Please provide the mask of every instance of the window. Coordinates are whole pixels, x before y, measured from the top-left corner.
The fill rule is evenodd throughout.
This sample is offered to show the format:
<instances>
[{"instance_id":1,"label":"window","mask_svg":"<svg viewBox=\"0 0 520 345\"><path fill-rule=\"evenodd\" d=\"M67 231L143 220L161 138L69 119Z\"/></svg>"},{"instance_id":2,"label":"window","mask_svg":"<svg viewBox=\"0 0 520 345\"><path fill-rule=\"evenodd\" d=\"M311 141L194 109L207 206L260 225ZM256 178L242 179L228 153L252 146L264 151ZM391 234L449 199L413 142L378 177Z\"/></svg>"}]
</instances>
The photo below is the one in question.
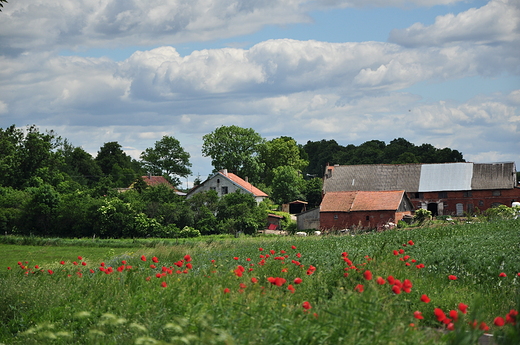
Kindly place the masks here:
<instances>
[{"instance_id":1,"label":"window","mask_svg":"<svg viewBox=\"0 0 520 345\"><path fill-rule=\"evenodd\" d=\"M438 198L440 199L444 199L448 198L448 196L447 192L439 192L438 194Z\"/></svg>"},{"instance_id":2,"label":"window","mask_svg":"<svg viewBox=\"0 0 520 345\"><path fill-rule=\"evenodd\" d=\"M338 215L336 214L334 214L334 219L338 219Z\"/></svg>"},{"instance_id":3,"label":"window","mask_svg":"<svg viewBox=\"0 0 520 345\"><path fill-rule=\"evenodd\" d=\"M228 188L227 186L223 186L222 188L221 186L221 194L224 195L228 194Z\"/></svg>"},{"instance_id":4,"label":"window","mask_svg":"<svg viewBox=\"0 0 520 345\"><path fill-rule=\"evenodd\" d=\"M419 192L416 192L415 194L415 198L418 199L422 199L424 198L423 193Z\"/></svg>"},{"instance_id":5,"label":"window","mask_svg":"<svg viewBox=\"0 0 520 345\"><path fill-rule=\"evenodd\" d=\"M367 215L366 218L367 222L368 220L369 222L370 216Z\"/></svg>"},{"instance_id":6,"label":"window","mask_svg":"<svg viewBox=\"0 0 520 345\"><path fill-rule=\"evenodd\" d=\"M463 193L463 197L472 197L472 191L466 191L464 192Z\"/></svg>"},{"instance_id":7,"label":"window","mask_svg":"<svg viewBox=\"0 0 520 345\"><path fill-rule=\"evenodd\" d=\"M484 201L483 200L479 200L478 205L480 206L478 207L483 207L484 205Z\"/></svg>"},{"instance_id":8,"label":"window","mask_svg":"<svg viewBox=\"0 0 520 345\"><path fill-rule=\"evenodd\" d=\"M501 191L499 190L494 190L493 192L492 190L492 195L495 196L501 196Z\"/></svg>"}]
</instances>

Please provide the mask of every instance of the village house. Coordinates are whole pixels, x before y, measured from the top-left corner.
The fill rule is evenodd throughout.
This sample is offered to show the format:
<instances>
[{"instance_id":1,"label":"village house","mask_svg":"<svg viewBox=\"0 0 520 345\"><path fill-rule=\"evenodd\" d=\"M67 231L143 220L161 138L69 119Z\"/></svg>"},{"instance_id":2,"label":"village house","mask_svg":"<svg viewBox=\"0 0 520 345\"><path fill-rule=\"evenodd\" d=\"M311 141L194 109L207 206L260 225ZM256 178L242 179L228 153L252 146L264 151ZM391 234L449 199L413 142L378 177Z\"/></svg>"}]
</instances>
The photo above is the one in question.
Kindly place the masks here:
<instances>
[{"instance_id":1,"label":"village house","mask_svg":"<svg viewBox=\"0 0 520 345\"><path fill-rule=\"evenodd\" d=\"M404 190L398 191L353 191L331 192L326 193L322 201L320 208L320 229L325 230L340 230L354 227L365 228L381 228L390 223L396 223L406 215L412 216L413 206Z\"/></svg>"},{"instance_id":2,"label":"village house","mask_svg":"<svg viewBox=\"0 0 520 345\"><path fill-rule=\"evenodd\" d=\"M453 215L460 216L500 205L511 206L513 202L520 202L520 191L516 177L516 168L513 162L501 163L452 163L430 164L389 164L359 165L343 165L327 166L324 178L323 191L325 198L330 192L362 191L381 191L404 190L416 209L421 208L430 210L434 216L445 215Z\"/></svg>"},{"instance_id":3,"label":"village house","mask_svg":"<svg viewBox=\"0 0 520 345\"><path fill-rule=\"evenodd\" d=\"M188 198L198 193L213 190L217 191L219 198L227 194L236 192L237 190L252 194L257 202L258 203L262 202L268 195L245 180L232 173L228 173L227 169L223 169L212 176L205 181L188 192L187 197Z\"/></svg>"}]
</instances>

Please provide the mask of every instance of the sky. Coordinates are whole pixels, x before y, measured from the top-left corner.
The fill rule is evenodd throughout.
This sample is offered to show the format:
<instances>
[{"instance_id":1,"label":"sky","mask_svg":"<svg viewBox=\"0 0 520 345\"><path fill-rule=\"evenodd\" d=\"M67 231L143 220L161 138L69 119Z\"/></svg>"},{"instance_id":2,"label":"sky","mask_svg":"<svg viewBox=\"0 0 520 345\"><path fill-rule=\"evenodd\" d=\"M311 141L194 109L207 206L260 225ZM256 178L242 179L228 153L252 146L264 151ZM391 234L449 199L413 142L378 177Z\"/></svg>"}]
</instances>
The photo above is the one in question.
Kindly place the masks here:
<instances>
[{"instance_id":1,"label":"sky","mask_svg":"<svg viewBox=\"0 0 520 345\"><path fill-rule=\"evenodd\" d=\"M335 139L340 145L357 144L372 140L390 141L401 137L417 145L425 143L461 151L466 161L481 163L513 161L520 170L520 0L149 0L9 0L0 15L0 127L36 125L42 131L51 130L95 156L104 143L116 141L135 159L165 135L176 137L191 157L193 175L184 181L189 187L196 176L204 180L212 171L211 159L201 154L202 137L220 126L234 125L253 129L268 140L282 136L291 136L299 143Z\"/></svg>"}]
</instances>

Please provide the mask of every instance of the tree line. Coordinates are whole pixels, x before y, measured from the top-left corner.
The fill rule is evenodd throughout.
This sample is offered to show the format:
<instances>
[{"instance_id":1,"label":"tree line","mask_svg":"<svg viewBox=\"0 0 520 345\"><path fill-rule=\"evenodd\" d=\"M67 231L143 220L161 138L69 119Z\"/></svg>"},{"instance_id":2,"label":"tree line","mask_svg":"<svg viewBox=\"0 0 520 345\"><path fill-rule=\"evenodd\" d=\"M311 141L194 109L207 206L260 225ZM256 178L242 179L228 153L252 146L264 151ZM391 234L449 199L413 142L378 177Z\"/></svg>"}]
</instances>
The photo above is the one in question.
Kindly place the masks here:
<instances>
[{"instance_id":1,"label":"tree line","mask_svg":"<svg viewBox=\"0 0 520 345\"><path fill-rule=\"evenodd\" d=\"M401 138L394 140L387 145L380 141L370 141L358 146L340 146L333 140L309 141L304 145L298 144L293 138L284 136L270 140L265 139L252 129L235 126L221 126L203 137L202 155L211 159L215 172L224 168L250 181L271 197L259 205L250 194L232 193L219 199L215 192L199 193L189 199L179 196L175 190L165 186L149 187L141 177L148 174L163 176L175 186L179 186L181 179L191 175L190 155L173 136L165 136L152 147L145 149L137 160L127 155L117 141L104 143L94 157L80 147L76 147L53 131L42 132L34 125L23 129L12 126L0 130L0 232L17 234L69 237L141 237L148 236L165 237L244 232L251 233L265 226L266 214L277 205L298 199L307 201L312 208L321 202L322 176L326 163L354 164L464 161L461 153L448 149L437 150L427 143L418 147ZM133 187L122 193L117 189ZM195 185L203 181L196 179Z\"/></svg>"}]
</instances>

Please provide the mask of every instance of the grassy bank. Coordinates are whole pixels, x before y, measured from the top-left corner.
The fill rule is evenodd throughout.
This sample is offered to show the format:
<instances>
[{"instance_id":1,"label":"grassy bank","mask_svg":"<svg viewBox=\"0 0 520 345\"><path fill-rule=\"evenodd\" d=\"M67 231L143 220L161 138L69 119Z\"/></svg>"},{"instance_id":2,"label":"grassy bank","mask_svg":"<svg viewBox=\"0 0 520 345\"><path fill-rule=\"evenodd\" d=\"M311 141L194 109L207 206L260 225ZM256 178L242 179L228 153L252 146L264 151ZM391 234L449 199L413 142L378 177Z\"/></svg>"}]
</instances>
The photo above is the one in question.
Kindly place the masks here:
<instances>
[{"instance_id":1,"label":"grassy bank","mask_svg":"<svg viewBox=\"0 0 520 345\"><path fill-rule=\"evenodd\" d=\"M354 236L296 237L265 237L193 241L111 248L83 244L41 247L40 257L36 246L1 245L2 253L17 250L0 256L0 343L13 344L266 344L473 344L488 326L498 342L516 344L520 336L519 325L495 326L494 321L497 316L506 317L512 309L518 310L520 279L520 221L507 221L387 232ZM441 321L434 313L435 308L441 309L450 321ZM468 306L466 315L459 310L460 303Z\"/></svg>"}]
</instances>

